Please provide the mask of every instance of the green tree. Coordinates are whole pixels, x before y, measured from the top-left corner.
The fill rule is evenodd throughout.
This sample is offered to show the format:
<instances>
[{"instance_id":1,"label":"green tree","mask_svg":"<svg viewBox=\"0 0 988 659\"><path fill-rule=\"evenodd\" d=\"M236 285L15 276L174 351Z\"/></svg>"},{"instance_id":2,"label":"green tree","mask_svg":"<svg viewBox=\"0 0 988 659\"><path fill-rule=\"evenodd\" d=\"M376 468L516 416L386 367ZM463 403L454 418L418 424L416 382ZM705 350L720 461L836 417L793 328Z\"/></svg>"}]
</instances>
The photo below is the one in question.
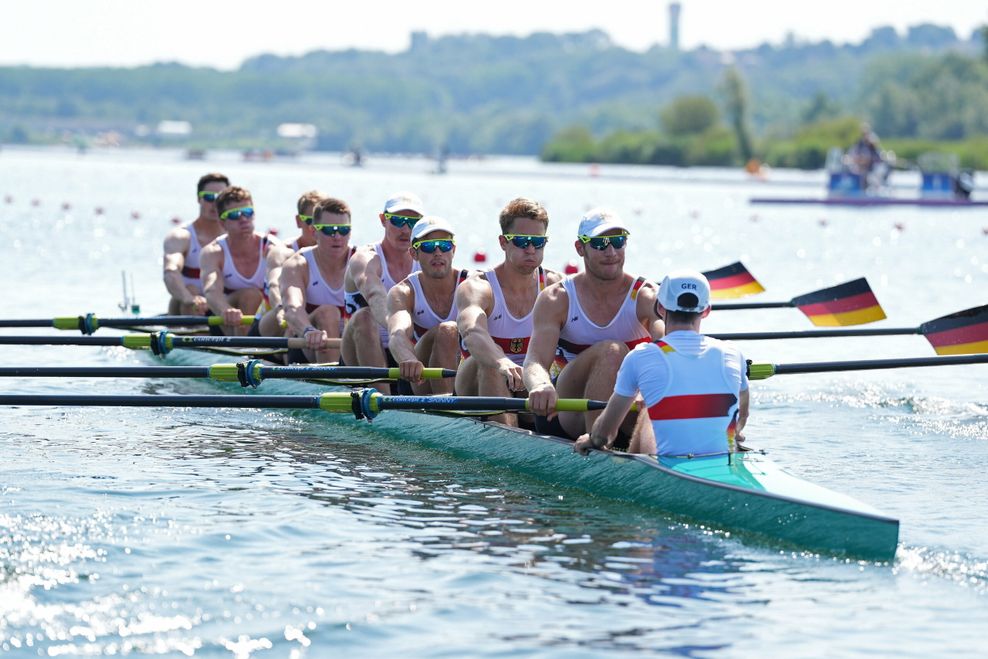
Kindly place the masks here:
<instances>
[{"instance_id":1,"label":"green tree","mask_svg":"<svg viewBox=\"0 0 988 659\"><path fill-rule=\"evenodd\" d=\"M715 126L719 119L719 113L716 105L709 97L700 95L679 96L662 110L660 115L662 126L667 134L674 137L700 134Z\"/></svg>"},{"instance_id":2,"label":"green tree","mask_svg":"<svg viewBox=\"0 0 988 659\"><path fill-rule=\"evenodd\" d=\"M738 153L745 163L752 158L753 154L752 142L748 126L748 97L744 81L740 73L736 67L732 66L726 70L719 89L724 99L728 121L733 129Z\"/></svg>"}]
</instances>

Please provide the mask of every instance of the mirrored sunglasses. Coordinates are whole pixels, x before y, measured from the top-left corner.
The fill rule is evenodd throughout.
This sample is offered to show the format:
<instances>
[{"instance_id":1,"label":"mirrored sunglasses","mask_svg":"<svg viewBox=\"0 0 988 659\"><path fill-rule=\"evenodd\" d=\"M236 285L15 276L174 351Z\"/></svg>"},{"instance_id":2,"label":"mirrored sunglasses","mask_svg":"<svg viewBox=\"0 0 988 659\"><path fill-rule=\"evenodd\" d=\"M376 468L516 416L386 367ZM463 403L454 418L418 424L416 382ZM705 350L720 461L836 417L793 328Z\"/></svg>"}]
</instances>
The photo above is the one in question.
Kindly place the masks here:
<instances>
[{"instance_id":1,"label":"mirrored sunglasses","mask_svg":"<svg viewBox=\"0 0 988 659\"><path fill-rule=\"evenodd\" d=\"M402 228L404 226L411 228L422 218L418 217L406 216L389 213L385 213L384 217L391 222L392 225L398 228Z\"/></svg>"},{"instance_id":2,"label":"mirrored sunglasses","mask_svg":"<svg viewBox=\"0 0 988 659\"><path fill-rule=\"evenodd\" d=\"M548 236L542 235L512 234L503 234L503 237L512 242L514 246L520 249L525 249L531 244L536 250L544 248L548 240Z\"/></svg>"},{"instance_id":3,"label":"mirrored sunglasses","mask_svg":"<svg viewBox=\"0 0 988 659\"><path fill-rule=\"evenodd\" d=\"M225 211L220 215L220 219L225 220L239 220L246 217L248 219L253 217L255 213L254 209L251 207L243 207L245 208L233 209Z\"/></svg>"},{"instance_id":4,"label":"mirrored sunglasses","mask_svg":"<svg viewBox=\"0 0 988 659\"><path fill-rule=\"evenodd\" d=\"M412 245L413 248L419 250L419 249L425 253L430 254L434 252L438 249L444 253L449 253L453 248L456 242L452 239L436 239L432 240L425 240L414 242Z\"/></svg>"},{"instance_id":5,"label":"mirrored sunglasses","mask_svg":"<svg viewBox=\"0 0 988 659\"><path fill-rule=\"evenodd\" d=\"M616 251L625 247L629 234L625 233L620 235L590 237L581 235L579 238L585 245L589 245L593 249L602 251L607 249L610 244Z\"/></svg>"},{"instance_id":6,"label":"mirrored sunglasses","mask_svg":"<svg viewBox=\"0 0 988 659\"><path fill-rule=\"evenodd\" d=\"M352 226L348 224L315 224L313 226L315 230L320 231L325 235L330 236L338 234L344 236L349 235Z\"/></svg>"}]
</instances>

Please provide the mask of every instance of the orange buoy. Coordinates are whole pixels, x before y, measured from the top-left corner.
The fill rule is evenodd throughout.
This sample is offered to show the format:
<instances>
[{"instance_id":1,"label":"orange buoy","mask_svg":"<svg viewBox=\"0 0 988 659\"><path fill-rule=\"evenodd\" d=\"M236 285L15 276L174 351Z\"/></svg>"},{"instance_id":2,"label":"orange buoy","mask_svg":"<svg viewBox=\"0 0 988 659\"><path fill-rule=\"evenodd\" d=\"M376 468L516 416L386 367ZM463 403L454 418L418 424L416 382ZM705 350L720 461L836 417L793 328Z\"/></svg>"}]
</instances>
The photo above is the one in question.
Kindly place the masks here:
<instances>
[{"instance_id":1,"label":"orange buoy","mask_svg":"<svg viewBox=\"0 0 988 659\"><path fill-rule=\"evenodd\" d=\"M279 232L277 228L269 228L267 232L268 234L272 235L277 236Z\"/></svg>"},{"instance_id":2,"label":"orange buoy","mask_svg":"<svg viewBox=\"0 0 988 659\"><path fill-rule=\"evenodd\" d=\"M479 250L474 253L473 258L474 263L487 263L487 257L486 252L482 250Z\"/></svg>"},{"instance_id":3,"label":"orange buoy","mask_svg":"<svg viewBox=\"0 0 988 659\"><path fill-rule=\"evenodd\" d=\"M579 272L579 268L577 263L573 261L568 261L564 267L564 274L569 275L575 274Z\"/></svg>"}]
</instances>

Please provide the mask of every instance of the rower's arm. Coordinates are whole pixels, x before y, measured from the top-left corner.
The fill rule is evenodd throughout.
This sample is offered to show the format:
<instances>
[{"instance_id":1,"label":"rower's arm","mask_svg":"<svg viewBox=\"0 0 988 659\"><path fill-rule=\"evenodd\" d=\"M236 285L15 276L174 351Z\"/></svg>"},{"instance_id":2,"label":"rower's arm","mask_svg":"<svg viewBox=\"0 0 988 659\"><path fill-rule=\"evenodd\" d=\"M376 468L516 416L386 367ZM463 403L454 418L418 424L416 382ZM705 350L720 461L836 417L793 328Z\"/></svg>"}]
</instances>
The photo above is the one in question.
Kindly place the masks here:
<instances>
[{"instance_id":1,"label":"rower's arm","mask_svg":"<svg viewBox=\"0 0 988 659\"><path fill-rule=\"evenodd\" d=\"M292 334L296 336L302 336L306 328L312 326L311 319L305 309L305 303L304 292L308 285L308 267L305 257L299 254L295 254L281 265L280 286L285 319Z\"/></svg>"},{"instance_id":2,"label":"rower's arm","mask_svg":"<svg viewBox=\"0 0 988 659\"><path fill-rule=\"evenodd\" d=\"M504 351L491 339L488 324L488 315L493 306L493 298L490 285L485 278L477 276L469 278L458 286L455 296L455 304L459 311L457 317L458 330L470 355L486 368L496 368L500 360L505 359Z\"/></svg>"},{"instance_id":3,"label":"rower's arm","mask_svg":"<svg viewBox=\"0 0 988 659\"><path fill-rule=\"evenodd\" d=\"M163 280L166 288L173 298L184 304L190 304L194 302L194 294L187 289L181 273L185 263L185 254L189 249L191 238L190 232L183 228L177 228L168 233L164 241Z\"/></svg>"},{"instance_id":4,"label":"rower's arm","mask_svg":"<svg viewBox=\"0 0 988 659\"><path fill-rule=\"evenodd\" d=\"M381 263L374 250L360 249L350 260L348 268L354 284L367 303L376 322L383 327L388 328L388 292L385 288L382 279Z\"/></svg>"},{"instance_id":5,"label":"rower's arm","mask_svg":"<svg viewBox=\"0 0 988 659\"><path fill-rule=\"evenodd\" d=\"M223 264L223 251L218 243L213 242L206 246L201 253L200 260L201 279L204 296L210 309L215 315L222 316L227 309L232 308L228 301L224 291Z\"/></svg>"},{"instance_id":6,"label":"rower's arm","mask_svg":"<svg viewBox=\"0 0 988 659\"><path fill-rule=\"evenodd\" d=\"M646 283L639 290L636 307L637 315L644 328L648 331L652 339L661 339L665 334L665 326L663 320L656 314L656 290L650 283Z\"/></svg>"},{"instance_id":7,"label":"rower's arm","mask_svg":"<svg viewBox=\"0 0 988 659\"><path fill-rule=\"evenodd\" d=\"M604 410L594 423L588 438L585 434L578 441L573 450L585 453L587 448L610 448L614 441L622 423L629 412L635 399L634 397L627 397L614 393L610 397Z\"/></svg>"},{"instance_id":8,"label":"rower's arm","mask_svg":"<svg viewBox=\"0 0 988 659\"><path fill-rule=\"evenodd\" d=\"M414 294L410 284L405 280L395 285L388 294L387 300L389 339L389 348L396 362L400 364L404 362L419 361L414 349L413 336L413 323L411 311L414 305Z\"/></svg>"},{"instance_id":9,"label":"rower's arm","mask_svg":"<svg viewBox=\"0 0 988 659\"><path fill-rule=\"evenodd\" d=\"M560 333L568 307L568 299L562 284L557 284L542 291L537 298L533 311L533 331L524 365L524 384L531 394L539 390L554 389L549 372L556 350Z\"/></svg>"},{"instance_id":10,"label":"rower's arm","mask_svg":"<svg viewBox=\"0 0 988 659\"><path fill-rule=\"evenodd\" d=\"M280 280L284 262L291 257L293 253L291 249L284 245L279 243L269 244L266 256L266 266L268 289L268 300L272 309L277 309L283 305L283 298Z\"/></svg>"}]
</instances>

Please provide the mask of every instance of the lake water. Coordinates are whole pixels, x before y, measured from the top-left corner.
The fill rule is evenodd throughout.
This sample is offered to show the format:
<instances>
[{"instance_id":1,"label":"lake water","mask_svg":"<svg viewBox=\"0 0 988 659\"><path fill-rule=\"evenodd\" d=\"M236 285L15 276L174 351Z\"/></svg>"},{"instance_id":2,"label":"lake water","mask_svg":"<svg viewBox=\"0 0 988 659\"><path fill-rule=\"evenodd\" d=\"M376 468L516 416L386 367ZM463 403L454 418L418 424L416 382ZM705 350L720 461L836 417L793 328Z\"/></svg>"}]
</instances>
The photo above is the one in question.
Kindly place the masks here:
<instances>
[{"instance_id":1,"label":"lake water","mask_svg":"<svg viewBox=\"0 0 988 659\"><path fill-rule=\"evenodd\" d=\"M689 656L984 656L988 611L988 366L961 366L858 373L780 376L753 384L748 440L798 476L852 495L901 520L900 546L894 564L877 565L781 551L694 528L647 510L561 490L508 471L374 435L374 429L310 414L252 410L4 408L0 417L0 652L26 656L143 654L217 656L597 656L646 651ZM546 264L556 268L575 257L572 242L580 215L595 204L613 207L632 224L627 270L657 278L672 267L716 268L741 259L768 290L760 298L777 301L866 275L890 318L877 326L903 327L988 302L988 212L974 210L779 208L748 206L750 195L821 195L821 175L778 171L762 184L733 171L551 166L515 159L454 162L444 177L416 159L371 159L363 169L344 168L336 157L306 157L290 162L244 163L233 153L189 163L178 153L4 149L0 157L0 240L4 248L6 316L40 318L86 313L119 316L121 270L131 274L144 313L162 313L167 301L160 279L160 244L174 217L193 219L197 178L216 169L253 191L259 226L292 237L295 198L310 187L347 199L354 209L354 243L378 239L376 215L389 192L409 188L460 229L458 261L465 266L478 249L496 258L497 213L507 200L522 195L542 200L551 214ZM741 347L757 363L933 355L921 336L749 342ZM5 393L218 393L217 386L196 381L1 380ZM148 365L149 357L120 349L2 346L5 365ZM714 313L707 331L807 329L810 323L794 309ZM50 333L46 330L4 330L5 334Z\"/></svg>"}]
</instances>

